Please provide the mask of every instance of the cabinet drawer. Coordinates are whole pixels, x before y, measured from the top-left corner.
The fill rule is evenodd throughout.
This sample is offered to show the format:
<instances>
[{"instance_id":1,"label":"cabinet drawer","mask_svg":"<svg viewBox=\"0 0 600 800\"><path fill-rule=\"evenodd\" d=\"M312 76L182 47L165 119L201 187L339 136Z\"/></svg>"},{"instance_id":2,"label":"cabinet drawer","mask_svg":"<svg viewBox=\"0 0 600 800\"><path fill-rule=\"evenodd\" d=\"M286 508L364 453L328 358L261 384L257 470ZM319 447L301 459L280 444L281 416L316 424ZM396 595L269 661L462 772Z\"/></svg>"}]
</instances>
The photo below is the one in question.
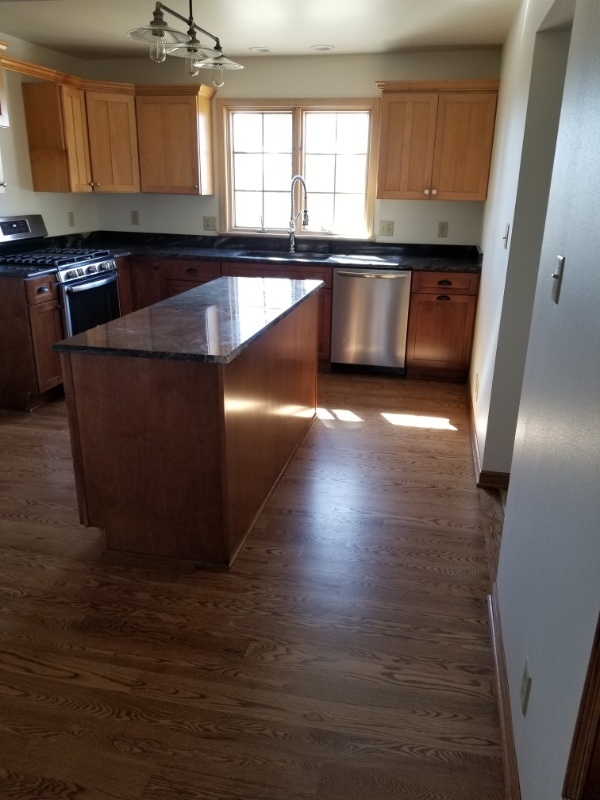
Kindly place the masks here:
<instances>
[{"instance_id":1,"label":"cabinet drawer","mask_svg":"<svg viewBox=\"0 0 600 800\"><path fill-rule=\"evenodd\" d=\"M473 295L477 294L479 281L479 274L469 273L434 272L413 271L412 288L412 293L425 293L462 294Z\"/></svg>"},{"instance_id":2,"label":"cabinet drawer","mask_svg":"<svg viewBox=\"0 0 600 800\"><path fill-rule=\"evenodd\" d=\"M300 280L311 279L324 281L324 288L331 288L332 282L332 271L330 267L305 265L285 264L275 265L271 264L240 262L222 262L222 276L253 277L280 277Z\"/></svg>"},{"instance_id":3,"label":"cabinet drawer","mask_svg":"<svg viewBox=\"0 0 600 800\"><path fill-rule=\"evenodd\" d=\"M178 280L199 281L206 282L220 277L220 262L199 261L195 260L174 259L174 260L164 260L164 275L167 280Z\"/></svg>"},{"instance_id":4,"label":"cabinet drawer","mask_svg":"<svg viewBox=\"0 0 600 800\"><path fill-rule=\"evenodd\" d=\"M34 305L56 299L57 293L56 279L54 275L49 275L41 277L26 280L25 287L28 305Z\"/></svg>"}]
</instances>

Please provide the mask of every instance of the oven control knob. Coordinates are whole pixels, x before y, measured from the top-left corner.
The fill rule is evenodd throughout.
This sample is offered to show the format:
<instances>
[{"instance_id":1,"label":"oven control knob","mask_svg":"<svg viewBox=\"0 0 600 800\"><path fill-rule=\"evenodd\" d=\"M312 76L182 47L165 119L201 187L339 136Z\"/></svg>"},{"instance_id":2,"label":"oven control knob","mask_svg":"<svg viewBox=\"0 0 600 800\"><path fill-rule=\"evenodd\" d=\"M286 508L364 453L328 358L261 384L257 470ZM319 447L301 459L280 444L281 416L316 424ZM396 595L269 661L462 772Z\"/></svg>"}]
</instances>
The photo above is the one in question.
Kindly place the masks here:
<instances>
[{"instance_id":1,"label":"oven control knob","mask_svg":"<svg viewBox=\"0 0 600 800\"><path fill-rule=\"evenodd\" d=\"M97 273L98 267L94 265L90 265L87 269L86 272L89 274Z\"/></svg>"},{"instance_id":2,"label":"oven control knob","mask_svg":"<svg viewBox=\"0 0 600 800\"><path fill-rule=\"evenodd\" d=\"M68 272L67 270L65 277L68 278L73 278L77 277L77 273L76 270L69 270Z\"/></svg>"}]
</instances>

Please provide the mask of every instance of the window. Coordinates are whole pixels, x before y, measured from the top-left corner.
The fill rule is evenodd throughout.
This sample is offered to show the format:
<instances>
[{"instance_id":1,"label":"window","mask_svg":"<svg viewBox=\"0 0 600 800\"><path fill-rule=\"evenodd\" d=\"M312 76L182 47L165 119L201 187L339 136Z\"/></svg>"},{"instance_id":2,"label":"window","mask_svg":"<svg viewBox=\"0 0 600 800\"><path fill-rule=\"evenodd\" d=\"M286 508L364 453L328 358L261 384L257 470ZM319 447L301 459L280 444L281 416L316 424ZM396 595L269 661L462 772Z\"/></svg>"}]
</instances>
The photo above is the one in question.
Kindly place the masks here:
<instances>
[{"instance_id":1,"label":"window","mask_svg":"<svg viewBox=\"0 0 600 800\"><path fill-rule=\"evenodd\" d=\"M291 206L290 186L293 175L300 174L306 179L309 225L303 229L301 216L295 220L296 234L345 236L355 238L371 236L374 198L373 142L374 119L378 104L377 100L345 102L310 102L288 105L282 102L240 101L218 101L220 142L221 229L228 232L259 232L282 233L289 229ZM301 184L296 183L296 210L304 209Z\"/></svg>"}]
</instances>

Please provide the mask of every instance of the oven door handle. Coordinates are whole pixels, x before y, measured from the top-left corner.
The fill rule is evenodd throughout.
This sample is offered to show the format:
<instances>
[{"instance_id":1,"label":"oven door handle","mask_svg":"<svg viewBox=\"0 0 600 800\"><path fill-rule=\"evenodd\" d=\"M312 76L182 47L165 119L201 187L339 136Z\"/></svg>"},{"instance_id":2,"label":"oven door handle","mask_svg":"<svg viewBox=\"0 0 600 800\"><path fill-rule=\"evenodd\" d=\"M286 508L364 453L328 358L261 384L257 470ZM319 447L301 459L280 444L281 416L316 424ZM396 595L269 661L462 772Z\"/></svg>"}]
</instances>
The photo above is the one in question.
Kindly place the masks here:
<instances>
[{"instance_id":1,"label":"oven door handle","mask_svg":"<svg viewBox=\"0 0 600 800\"><path fill-rule=\"evenodd\" d=\"M65 285L63 290L67 293L75 293L85 291L94 288L103 286L118 280L118 275L114 272L111 276L96 281L73 285Z\"/></svg>"}]
</instances>

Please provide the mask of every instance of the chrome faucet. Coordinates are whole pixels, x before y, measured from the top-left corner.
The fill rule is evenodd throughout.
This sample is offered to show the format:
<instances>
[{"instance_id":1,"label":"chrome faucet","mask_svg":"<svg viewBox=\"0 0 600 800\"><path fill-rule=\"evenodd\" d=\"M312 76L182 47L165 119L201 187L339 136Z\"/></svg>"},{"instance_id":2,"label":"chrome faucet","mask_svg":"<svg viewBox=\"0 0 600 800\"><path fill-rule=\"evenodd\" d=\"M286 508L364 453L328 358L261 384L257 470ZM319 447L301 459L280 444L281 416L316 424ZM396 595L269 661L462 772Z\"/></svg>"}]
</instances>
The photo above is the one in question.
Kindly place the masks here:
<instances>
[{"instance_id":1,"label":"chrome faucet","mask_svg":"<svg viewBox=\"0 0 600 800\"><path fill-rule=\"evenodd\" d=\"M288 232L289 236L289 252L295 252L295 223L298 216L303 215L302 224L304 228L308 226L309 222L307 207L307 188L304 178L300 175L294 175L291 181L290 196L291 194L291 206L289 226ZM295 210L295 186L297 182L301 183L303 188L304 202L304 209L297 212Z\"/></svg>"}]
</instances>

